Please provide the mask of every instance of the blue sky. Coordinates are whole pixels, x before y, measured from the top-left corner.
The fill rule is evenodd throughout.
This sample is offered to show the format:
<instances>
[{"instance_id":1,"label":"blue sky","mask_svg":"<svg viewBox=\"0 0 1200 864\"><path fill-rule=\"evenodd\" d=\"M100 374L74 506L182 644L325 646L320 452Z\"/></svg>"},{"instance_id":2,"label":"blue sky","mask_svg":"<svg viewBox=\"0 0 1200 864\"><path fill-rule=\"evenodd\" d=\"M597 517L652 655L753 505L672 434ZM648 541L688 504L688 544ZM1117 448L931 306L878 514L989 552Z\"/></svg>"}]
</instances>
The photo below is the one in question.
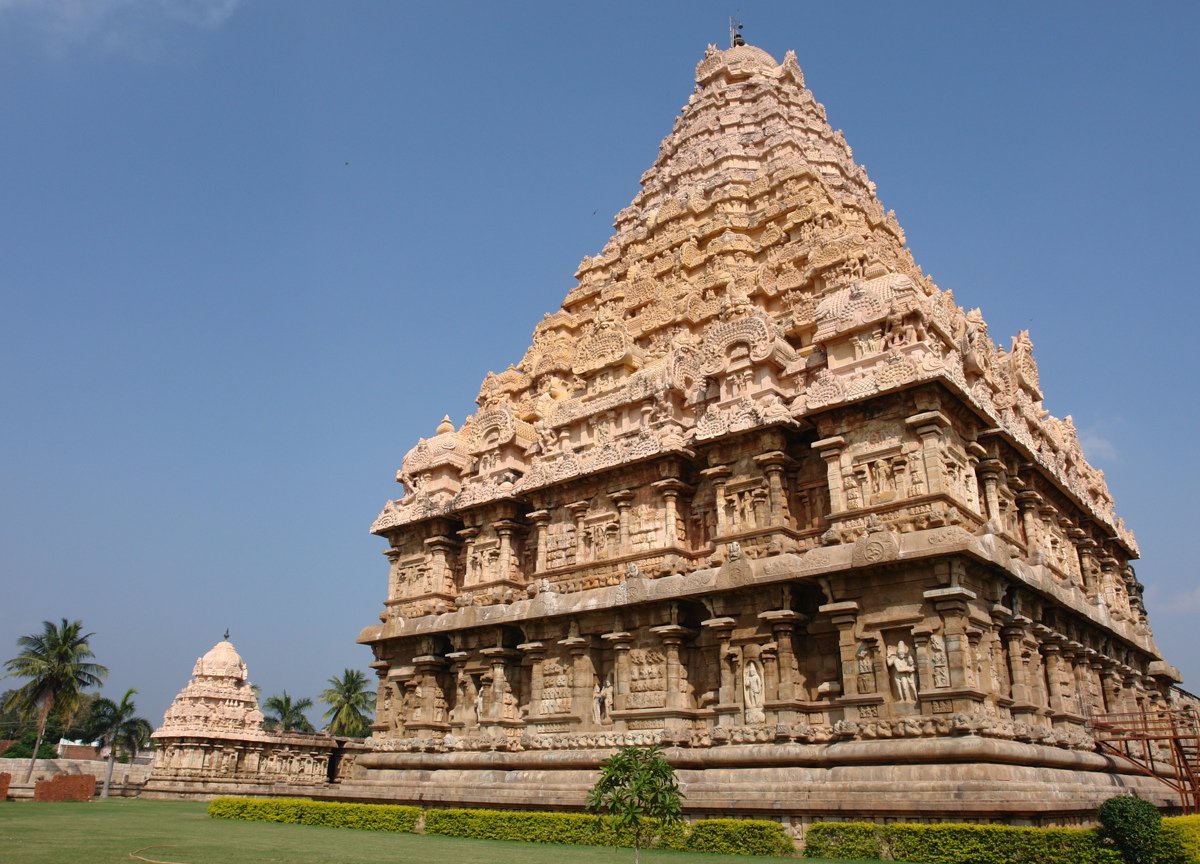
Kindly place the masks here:
<instances>
[{"instance_id":1,"label":"blue sky","mask_svg":"<svg viewBox=\"0 0 1200 864\"><path fill-rule=\"evenodd\" d=\"M446 413L461 423L486 372L519 361L536 320L562 302L581 257L599 251L692 88L694 67L708 42L726 44L729 6L710 2L498 4L199 0L0 0L0 486L0 657L44 619L82 618L110 675L106 693L138 687L142 712L154 722L226 626L264 692L316 696L327 678L371 659L354 638L381 610L387 580L382 541L367 534L404 453ZM1200 688L1195 490L1200 489L1195 338L1200 126L1200 4L740 3L747 39L780 57L794 47L809 83L905 228L917 261L964 306L981 306L997 341L1030 328L1050 410L1072 415L1144 552L1138 565L1160 648Z\"/></svg>"}]
</instances>

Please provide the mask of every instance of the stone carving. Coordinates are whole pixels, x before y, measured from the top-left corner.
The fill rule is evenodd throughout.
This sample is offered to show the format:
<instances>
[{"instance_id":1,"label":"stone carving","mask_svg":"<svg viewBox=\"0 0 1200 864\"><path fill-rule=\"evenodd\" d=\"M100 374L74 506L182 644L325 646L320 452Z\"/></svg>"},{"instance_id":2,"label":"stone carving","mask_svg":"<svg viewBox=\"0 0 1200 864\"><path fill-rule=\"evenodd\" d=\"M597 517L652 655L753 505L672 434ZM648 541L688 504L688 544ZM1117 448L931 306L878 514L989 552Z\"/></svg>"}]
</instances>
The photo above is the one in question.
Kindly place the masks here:
<instances>
[{"instance_id":1,"label":"stone carving","mask_svg":"<svg viewBox=\"0 0 1200 864\"><path fill-rule=\"evenodd\" d=\"M892 671L892 677L897 697L901 702L915 702L917 698L917 691L915 677L916 666L915 659L904 640L899 640L894 648L889 648L887 656L887 664Z\"/></svg>"},{"instance_id":2,"label":"stone carving","mask_svg":"<svg viewBox=\"0 0 1200 864\"><path fill-rule=\"evenodd\" d=\"M1000 745L1088 747L1069 709L1096 704L1093 658L1129 683L1100 695L1129 711L1163 696L1150 670L1159 659L1129 561L1138 549L1116 514L1103 474L1086 463L1073 422L1046 412L1030 335L1022 331L1006 349L993 342L981 310L965 310L915 264L899 224L803 82L794 55L781 63L746 45L705 53L691 97L604 249L583 259L561 309L539 321L521 363L485 376L474 413L457 426L447 418L401 460L402 496L386 503L371 530L388 541L389 584L381 622L363 630L384 678L370 754L354 764L369 791L455 767L455 795L484 775L472 768L520 751L521 777L558 779L555 751L604 749L642 741L692 747L755 745L744 775L771 789L775 763L796 767L779 744L874 740L895 749L914 783L945 777L938 764L945 736L989 737L1003 755L979 776L1015 776L1052 760ZM838 770L872 782L838 788L877 791L886 768L842 765ZM425 672L436 646L449 639L458 665Z\"/></svg>"},{"instance_id":3,"label":"stone carving","mask_svg":"<svg viewBox=\"0 0 1200 864\"><path fill-rule=\"evenodd\" d=\"M934 688L945 688L950 686L950 681L948 667L948 660L943 639L939 635L933 634L930 638L930 664L932 672L933 684Z\"/></svg>"},{"instance_id":4,"label":"stone carving","mask_svg":"<svg viewBox=\"0 0 1200 864\"><path fill-rule=\"evenodd\" d=\"M859 644L856 654L857 678L857 691L861 694L874 694L877 690L877 684L874 663L874 645L868 641L864 641Z\"/></svg>"},{"instance_id":5,"label":"stone carving","mask_svg":"<svg viewBox=\"0 0 1200 864\"><path fill-rule=\"evenodd\" d=\"M752 724L765 722L765 714L763 710L764 690L764 680L760 665L757 660L750 659L745 664L743 689L745 708L745 723Z\"/></svg>"}]
</instances>

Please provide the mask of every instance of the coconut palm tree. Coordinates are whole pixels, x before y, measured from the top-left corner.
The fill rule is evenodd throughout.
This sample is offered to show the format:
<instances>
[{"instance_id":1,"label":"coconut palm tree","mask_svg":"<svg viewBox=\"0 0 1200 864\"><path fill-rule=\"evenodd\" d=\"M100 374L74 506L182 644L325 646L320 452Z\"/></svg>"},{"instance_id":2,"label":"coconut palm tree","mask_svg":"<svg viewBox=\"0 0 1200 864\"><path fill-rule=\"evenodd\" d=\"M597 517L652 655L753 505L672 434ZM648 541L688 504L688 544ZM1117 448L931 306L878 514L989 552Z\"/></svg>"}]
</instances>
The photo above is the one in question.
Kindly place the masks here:
<instances>
[{"instance_id":1,"label":"coconut palm tree","mask_svg":"<svg viewBox=\"0 0 1200 864\"><path fill-rule=\"evenodd\" d=\"M136 709L131 697L138 691L129 688L118 704L107 698L98 698L92 706L87 727L89 737L101 740L109 752L109 760L101 797L108 798L118 747L134 758L139 750L148 742L152 729L148 721L135 715Z\"/></svg>"},{"instance_id":2,"label":"coconut palm tree","mask_svg":"<svg viewBox=\"0 0 1200 864\"><path fill-rule=\"evenodd\" d=\"M268 697L263 704L264 712L267 716L263 727L272 731L285 732L290 731L313 732L314 728L303 712L312 708L312 700L308 698L294 699L284 690L281 694Z\"/></svg>"},{"instance_id":3,"label":"coconut palm tree","mask_svg":"<svg viewBox=\"0 0 1200 864\"><path fill-rule=\"evenodd\" d=\"M21 636L17 641L22 653L4 663L7 674L29 680L10 695L5 707L36 718L38 726L37 737L25 783L30 782L49 716L55 708L62 714L67 725L77 709L84 689L99 686L107 674L107 668L91 661L94 656L88 642L93 633L82 633L82 621L70 622L64 617L59 625L44 620L41 634Z\"/></svg>"},{"instance_id":4,"label":"coconut palm tree","mask_svg":"<svg viewBox=\"0 0 1200 864\"><path fill-rule=\"evenodd\" d=\"M367 677L360 671L346 668L340 678L336 676L327 679L330 687L321 693L320 699L331 707L322 716L328 722L328 732L334 736L363 737L369 733L371 719L370 714L375 694L368 689Z\"/></svg>"}]
</instances>

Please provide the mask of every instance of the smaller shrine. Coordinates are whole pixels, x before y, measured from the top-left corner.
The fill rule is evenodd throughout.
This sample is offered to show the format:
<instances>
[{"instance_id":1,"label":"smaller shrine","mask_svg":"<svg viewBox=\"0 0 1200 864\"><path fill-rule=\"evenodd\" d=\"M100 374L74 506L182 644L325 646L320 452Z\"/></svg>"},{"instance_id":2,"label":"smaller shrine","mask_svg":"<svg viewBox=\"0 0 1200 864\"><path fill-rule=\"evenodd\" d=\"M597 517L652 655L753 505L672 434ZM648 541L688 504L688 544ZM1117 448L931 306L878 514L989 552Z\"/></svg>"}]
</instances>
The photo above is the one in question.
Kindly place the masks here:
<instances>
[{"instance_id":1,"label":"smaller shrine","mask_svg":"<svg viewBox=\"0 0 1200 864\"><path fill-rule=\"evenodd\" d=\"M263 729L264 718L248 676L247 666L227 636L196 661L191 678L165 713L162 726L152 734L157 756L143 795L147 797L210 797L220 794L289 794L291 787L310 787L327 783L336 741L325 733L269 732Z\"/></svg>"}]
</instances>

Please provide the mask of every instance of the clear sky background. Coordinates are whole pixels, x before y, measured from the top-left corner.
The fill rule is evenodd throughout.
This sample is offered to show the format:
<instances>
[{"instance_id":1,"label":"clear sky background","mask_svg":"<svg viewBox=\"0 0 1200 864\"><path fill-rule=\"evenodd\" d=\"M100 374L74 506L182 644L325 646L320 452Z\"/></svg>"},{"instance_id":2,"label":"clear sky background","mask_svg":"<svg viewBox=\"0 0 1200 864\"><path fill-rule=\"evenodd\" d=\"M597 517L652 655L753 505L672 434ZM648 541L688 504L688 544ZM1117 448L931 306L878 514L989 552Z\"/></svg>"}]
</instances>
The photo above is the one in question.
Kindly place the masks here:
<instances>
[{"instance_id":1,"label":"clear sky background","mask_svg":"<svg viewBox=\"0 0 1200 864\"><path fill-rule=\"evenodd\" d=\"M1200 690L1197 491L1200 487L1196 262L1200 229L1200 3L739 3L315 3L296 0L0 0L0 660L45 619L83 618L99 660L109 666L108 696L136 686L140 711L156 725L194 664L228 627L262 692L316 697L328 677L371 660L354 638L381 610L387 584L383 541L368 534L405 452L447 413L461 424L485 373L518 361L540 316L559 307L582 256L599 252L687 97L707 42L728 45L727 15L740 11L748 40L781 58L794 47L811 88L904 225L917 261L964 306L981 306L997 341L1030 328L1050 410L1075 416L1089 459L1102 468L1145 557L1138 564L1160 649Z\"/></svg>"}]
</instances>

